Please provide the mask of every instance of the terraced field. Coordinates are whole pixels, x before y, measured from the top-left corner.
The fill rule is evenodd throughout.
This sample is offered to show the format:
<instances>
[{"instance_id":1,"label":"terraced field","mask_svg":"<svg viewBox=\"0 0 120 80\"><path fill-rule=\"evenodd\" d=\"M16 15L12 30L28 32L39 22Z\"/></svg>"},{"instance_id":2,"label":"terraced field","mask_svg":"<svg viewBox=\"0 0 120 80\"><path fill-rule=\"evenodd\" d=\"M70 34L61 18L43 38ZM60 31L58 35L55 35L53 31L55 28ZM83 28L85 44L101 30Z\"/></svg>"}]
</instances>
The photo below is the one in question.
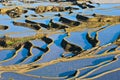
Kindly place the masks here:
<instances>
[{"instance_id":1,"label":"terraced field","mask_svg":"<svg viewBox=\"0 0 120 80\"><path fill-rule=\"evenodd\" d=\"M11 2L1 2L0 5L0 74L0 80L119 80L119 75L120 65L119 67L120 59L120 4L100 4L96 3L86 2L85 1L86 5L83 5L83 0L76 3L72 2L61 2L37 1L33 2L26 3L28 2L17 1L17 3ZM87 8L84 7L87 6ZM92 10L91 7L89 7L92 6Z\"/></svg>"}]
</instances>

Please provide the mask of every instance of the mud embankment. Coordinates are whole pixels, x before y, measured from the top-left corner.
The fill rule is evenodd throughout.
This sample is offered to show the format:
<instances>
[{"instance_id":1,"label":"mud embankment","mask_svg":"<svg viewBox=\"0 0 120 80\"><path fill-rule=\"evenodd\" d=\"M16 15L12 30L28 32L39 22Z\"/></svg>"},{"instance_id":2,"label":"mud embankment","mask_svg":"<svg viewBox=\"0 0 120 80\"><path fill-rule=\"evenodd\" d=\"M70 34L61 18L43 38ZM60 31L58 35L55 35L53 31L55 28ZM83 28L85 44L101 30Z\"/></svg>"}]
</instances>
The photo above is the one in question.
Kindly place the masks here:
<instances>
[{"instance_id":1,"label":"mud embankment","mask_svg":"<svg viewBox=\"0 0 120 80\"><path fill-rule=\"evenodd\" d=\"M52 20L49 22L49 26L51 30L52 28L57 29L64 29L70 27L64 24L55 22Z\"/></svg>"},{"instance_id":2,"label":"mud embankment","mask_svg":"<svg viewBox=\"0 0 120 80\"><path fill-rule=\"evenodd\" d=\"M6 30L10 27L4 25L0 25L0 30Z\"/></svg>"},{"instance_id":3,"label":"mud embankment","mask_svg":"<svg viewBox=\"0 0 120 80\"><path fill-rule=\"evenodd\" d=\"M6 12L8 16L10 16L12 18L17 18L21 16L21 14L23 14L27 13L27 10L22 9L18 7L14 7L16 8L9 10Z\"/></svg>"},{"instance_id":4,"label":"mud embankment","mask_svg":"<svg viewBox=\"0 0 120 80\"><path fill-rule=\"evenodd\" d=\"M72 26L76 26L80 25L80 22L79 21L75 21L68 19L64 17L60 17L60 20L59 21L63 23L72 27Z\"/></svg>"},{"instance_id":5,"label":"mud embankment","mask_svg":"<svg viewBox=\"0 0 120 80\"><path fill-rule=\"evenodd\" d=\"M80 53L83 49L80 47L75 45L68 42L64 39L63 39L61 43L61 45L64 50L68 52L71 52L76 55Z\"/></svg>"},{"instance_id":6,"label":"mud embankment","mask_svg":"<svg viewBox=\"0 0 120 80\"><path fill-rule=\"evenodd\" d=\"M33 24L27 23L17 22L13 21L13 24L16 26L20 26L23 27L21 26L26 27L36 30L40 30L41 28L42 27L38 24Z\"/></svg>"},{"instance_id":7,"label":"mud embankment","mask_svg":"<svg viewBox=\"0 0 120 80\"><path fill-rule=\"evenodd\" d=\"M70 27L65 29L67 30L65 31L70 32L82 30L86 28L101 28L99 27L104 26L108 24L109 25L111 25L120 24L120 16L109 16L96 14L90 15L94 17L90 18L89 18L84 15L77 14L76 18L78 19L76 20L79 20L81 24L75 27ZM70 22L71 21L67 22L70 23Z\"/></svg>"},{"instance_id":8,"label":"mud embankment","mask_svg":"<svg viewBox=\"0 0 120 80\"><path fill-rule=\"evenodd\" d=\"M0 9L0 14L6 14L12 18L18 18L19 17L23 14L27 13L27 10L26 10L21 7L16 7L14 8L4 8Z\"/></svg>"},{"instance_id":9,"label":"mud embankment","mask_svg":"<svg viewBox=\"0 0 120 80\"><path fill-rule=\"evenodd\" d=\"M40 26L49 30L50 29L56 29L56 30L68 28L70 26L57 22L55 22L51 19L48 25L47 25L43 23L36 22L29 20L25 20L26 23L35 24L39 24Z\"/></svg>"},{"instance_id":10,"label":"mud embankment","mask_svg":"<svg viewBox=\"0 0 120 80\"><path fill-rule=\"evenodd\" d=\"M66 11L65 7L55 6L39 6L35 8L35 12L37 13L50 12L57 12Z\"/></svg>"},{"instance_id":11,"label":"mud embankment","mask_svg":"<svg viewBox=\"0 0 120 80\"><path fill-rule=\"evenodd\" d=\"M94 17L95 18L91 18L87 21L92 22L120 22L120 16L111 16L99 15L95 14Z\"/></svg>"}]
</instances>

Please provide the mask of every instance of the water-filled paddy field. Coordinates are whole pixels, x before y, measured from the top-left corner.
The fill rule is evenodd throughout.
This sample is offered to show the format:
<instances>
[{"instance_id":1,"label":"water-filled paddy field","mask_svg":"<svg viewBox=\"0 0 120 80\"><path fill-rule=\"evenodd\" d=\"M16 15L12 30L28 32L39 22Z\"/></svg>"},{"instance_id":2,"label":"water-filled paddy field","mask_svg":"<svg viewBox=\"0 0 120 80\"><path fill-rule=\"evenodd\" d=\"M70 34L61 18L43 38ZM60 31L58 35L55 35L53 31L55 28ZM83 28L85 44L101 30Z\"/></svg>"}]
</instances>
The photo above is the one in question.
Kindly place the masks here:
<instances>
[{"instance_id":1,"label":"water-filled paddy field","mask_svg":"<svg viewBox=\"0 0 120 80\"><path fill-rule=\"evenodd\" d=\"M15 4L13 0L13 2L0 2L0 74L0 80L119 80L120 66L119 67L120 59L120 4L102 4L86 2L86 9L81 2L77 3L69 2L51 2L47 1L25 2L19 2Z\"/></svg>"}]
</instances>

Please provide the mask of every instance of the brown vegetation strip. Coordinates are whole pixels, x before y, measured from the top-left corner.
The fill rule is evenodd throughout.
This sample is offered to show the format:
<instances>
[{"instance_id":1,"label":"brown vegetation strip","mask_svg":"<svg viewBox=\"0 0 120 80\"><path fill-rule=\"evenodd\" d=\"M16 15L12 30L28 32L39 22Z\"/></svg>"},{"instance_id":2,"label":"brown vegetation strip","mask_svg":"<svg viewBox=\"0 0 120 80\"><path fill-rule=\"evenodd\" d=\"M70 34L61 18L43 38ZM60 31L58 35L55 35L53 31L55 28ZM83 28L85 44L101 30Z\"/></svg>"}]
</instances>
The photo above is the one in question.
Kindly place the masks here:
<instances>
[{"instance_id":1,"label":"brown vegetation strip","mask_svg":"<svg viewBox=\"0 0 120 80\"><path fill-rule=\"evenodd\" d=\"M0 25L0 30L6 30L10 27L4 25Z\"/></svg>"},{"instance_id":2,"label":"brown vegetation strip","mask_svg":"<svg viewBox=\"0 0 120 80\"><path fill-rule=\"evenodd\" d=\"M34 24L30 23L32 24L28 23L17 22L13 22L13 24L17 26L21 26L22 28L22 26L34 29L35 30L40 30L41 28L42 27L38 24Z\"/></svg>"}]
</instances>

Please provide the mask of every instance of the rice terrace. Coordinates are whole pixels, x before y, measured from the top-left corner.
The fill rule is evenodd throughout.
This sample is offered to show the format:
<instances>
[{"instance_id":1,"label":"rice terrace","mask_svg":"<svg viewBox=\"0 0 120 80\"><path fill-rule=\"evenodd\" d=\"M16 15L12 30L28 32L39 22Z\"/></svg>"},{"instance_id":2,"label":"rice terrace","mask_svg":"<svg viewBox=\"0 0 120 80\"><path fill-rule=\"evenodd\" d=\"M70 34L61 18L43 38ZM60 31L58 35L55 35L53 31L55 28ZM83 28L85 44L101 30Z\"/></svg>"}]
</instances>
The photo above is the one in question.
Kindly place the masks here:
<instances>
[{"instance_id":1,"label":"rice terrace","mask_svg":"<svg viewBox=\"0 0 120 80\"><path fill-rule=\"evenodd\" d=\"M112 0L0 0L0 80L120 80L120 1L116 0L110 1Z\"/></svg>"}]
</instances>

